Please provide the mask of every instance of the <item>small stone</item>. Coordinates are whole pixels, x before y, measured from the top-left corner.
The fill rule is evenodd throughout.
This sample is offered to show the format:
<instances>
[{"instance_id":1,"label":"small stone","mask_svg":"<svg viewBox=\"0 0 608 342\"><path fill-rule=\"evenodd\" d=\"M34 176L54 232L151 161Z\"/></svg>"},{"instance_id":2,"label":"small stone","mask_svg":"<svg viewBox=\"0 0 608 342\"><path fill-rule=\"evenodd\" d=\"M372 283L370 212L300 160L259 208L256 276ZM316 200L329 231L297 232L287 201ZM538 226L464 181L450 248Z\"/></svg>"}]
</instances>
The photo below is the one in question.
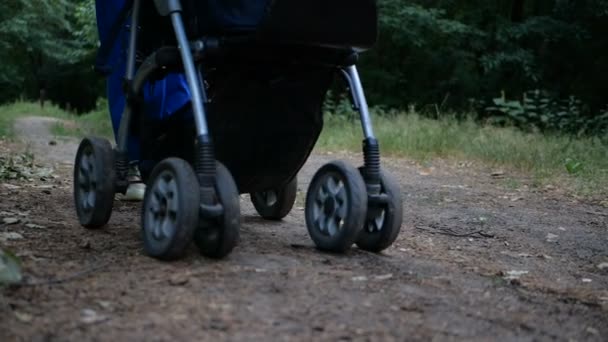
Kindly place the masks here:
<instances>
[{"instance_id":1,"label":"small stone","mask_svg":"<svg viewBox=\"0 0 608 342\"><path fill-rule=\"evenodd\" d=\"M16 311L14 313L16 318L20 321L26 323L27 323L31 322L33 317L29 314L24 312Z\"/></svg>"},{"instance_id":2,"label":"small stone","mask_svg":"<svg viewBox=\"0 0 608 342\"><path fill-rule=\"evenodd\" d=\"M0 241L19 240L23 239L24 238L23 235L20 234L15 232L2 232L4 233L0 233Z\"/></svg>"},{"instance_id":3,"label":"small stone","mask_svg":"<svg viewBox=\"0 0 608 342\"><path fill-rule=\"evenodd\" d=\"M548 233L546 237L546 241L552 243L557 241L559 237L558 235L550 233Z\"/></svg>"},{"instance_id":4,"label":"small stone","mask_svg":"<svg viewBox=\"0 0 608 342\"><path fill-rule=\"evenodd\" d=\"M352 281L359 282L366 281L369 279L365 276L354 276L356 277L352 277Z\"/></svg>"},{"instance_id":5,"label":"small stone","mask_svg":"<svg viewBox=\"0 0 608 342\"><path fill-rule=\"evenodd\" d=\"M46 189L42 191L42 193L47 194L51 194L51 191L47 189Z\"/></svg>"},{"instance_id":6,"label":"small stone","mask_svg":"<svg viewBox=\"0 0 608 342\"><path fill-rule=\"evenodd\" d=\"M374 277L375 280L377 280L381 281L391 279L393 276L393 274L386 274L384 275L379 275Z\"/></svg>"},{"instance_id":7,"label":"small stone","mask_svg":"<svg viewBox=\"0 0 608 342\"><path fill-rule=\"evenodd\" d=\"M608 269L608 262L603 262L599 264L598 263L597 268L601 270Z\"/></svg>"},{"instance_id":8,"label":"small stone","mask_svg":"<svg viewBox=\"0 0 608 342\"><path fill-rule=\"evenodd\" d=\"M599 335L599 331L595 328L591 327L587 327L586 330L587 333L594 335Z\"/></svg>"},{"instance_id":9,"label":"small stone","mask_svg":"<svg viewBox=\"0 0 608 342\"><path fill-rule=\"evenodd\" d=\"M504 274L503 278L507 280L514 280L518 279L522 276L529 273L529 271L521 270L510 270L512 271L507 271L506 274Z\"/></svg>"},{"instance_id":10,"label":"small stone","mask_svg":"<svg viewBox=\"0 0 608 342\"><path fill-rule=\"evenodd\" d=\"M7 218L3 218L3 223L7 225L10 225L15 224L20 222L20 220L19 218L11 217L5 217Z\"/></svg>"},{"instance_id":11,"label":"small stone","mask_svg":"<svg viewBox=\"0 0 608 342\"><path fill-rule=\"evenodd\" d=\"M25 227L33 229L45 229L46 227L41 225L30 223L29 223L25 225Z\"/></svg>"},{"instance_id":12,"label":"small stone","mask_svg":"<svg viewBox=\"0 0 608 342\"><path fill-rule=\"evenodd\" d=\"M108 319L104 316L99 314L95 311L91 309L83 309L81 312L81 322L87 324L92 324L100 322L107 320Z\"/></svg>"},{"instance_id":13,"label":"small stone","mask_svg":"<svg viewBox=\"0 0 608 342\"><path fill-rule=\"evenodd\" d=\"M57 142L55 140L51 140L47 143L51 146L53 146L57 145Z\"/></svg>"},{"instance_id":14,"label":"small stone","mask_svg":"<svg viewBox=\"0 0 608 342\"><path fill-rule=\"evenodd\" d=\"M97 301L97 304L102 308L106 310L110 310L112 307L112 303L108 301L104 301L100 300L101 301Z\"/></svg>"},{"instance_id":15,"label":"small stone","mask_svg":"<svg viewBox=\"0 0 608 342\"><path fill-rule=\"evenodd\" d=\"M90 240L86 239L88 240L84 240L81 242L79 247L83 249L87 249L85 250L91 249L91 245Z\"/></svg>"},{"instance_id":16,"label":"small stone","mask_svg":"<svg viewBox=\"0 0 608 342\"><path fill-rule=\"evenodd\" d=\"M583 278L580 280L584 283L591 283L592 281L592 279L587 278Z\"/></svg>"},{"instance_id":17,"label":"small stone","mask_svg":"<svg viewBox=\"0 0 608 342\"><path fill-rule=\"evenodd\" d=\"M11 190L16 190L21 188L21 187L16 185L5 183L4 182L3 186L8 189Z\"/></svg>"},{"instance_id":18,"label":"small stone","mask_svg":"<svg viewBox=\"0 0 608 342\"><path fill-rule=\"evenodd\" d=\"M169 283L174 286L182 286L188 283L190 278L189 275L185 274L178 274L173 276L169 279Z\"/></svg>"}]
</instances>

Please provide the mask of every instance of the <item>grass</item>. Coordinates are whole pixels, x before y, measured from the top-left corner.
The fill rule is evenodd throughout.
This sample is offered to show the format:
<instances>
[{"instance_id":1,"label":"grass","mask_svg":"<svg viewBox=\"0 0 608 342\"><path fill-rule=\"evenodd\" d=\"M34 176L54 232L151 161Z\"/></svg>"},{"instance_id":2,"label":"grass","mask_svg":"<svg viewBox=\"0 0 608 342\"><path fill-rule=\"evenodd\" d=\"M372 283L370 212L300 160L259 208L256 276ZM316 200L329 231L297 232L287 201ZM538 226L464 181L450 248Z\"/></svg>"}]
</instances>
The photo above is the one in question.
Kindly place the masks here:
<instances>
[{"instance_id":1,"label":"grass","mask_svg":"<svg viewBox=\"0 0 608 342\"><path fill-rule=\"evenodd\" d=\"M72 114L65 111L57 106L49 104L42 108L36 103L19 101L14 103L0 106L0 138L10 138L14 137L13 126L15 120L20 117L30 116L34 115L39 116L51 117L61 119L51 127L51 133L57 136L73 136L80 137L89 134L99 135L108 137L112 137L112 131L111 124L106 104L100 101L98 108L89 113L78 115Z\"/></svg>"},{"instance_id":2,"label":"grass","mask_svg":"<svg viewBox=\"0 0 608 342\"><path fill-rule=\"evenodd\" d=\"M608 143L597 138L573 138L563 135L552 135L537 133L527 133L514 128L502 128L491 126L482 126L472 120L458 120L451 118L432 120L412 112L408 113L374 115L374 129L384 155L402 156L421 161L436 158L479 161L489 166L515 170L531 175L537 186L549 184L558 185L579 195L596 197L608 195ZM36 115L55 117L62 120L52 127L52 133L58 136L81 136L92 134L113 137L106 103L100 103L97 110L78 116L66 112L55 106L46 106L43 110L36 103L17 102L9 105L0 106L0 137L12 137L12 123L17 117ZM322 150L341 150L360 151L362 136L360 123L354 114L344 115L326 115L325 127L316 147ZM514 178L507 178L504 185L508 188L518 187L520 183Z\"/></svg>"},{"instance_id":3,"label":"grass","mask_svg":"<svg viewBox=\"0 0 608 342\"><path fill-rule=\"evenodd\" d=\"M582 196L606 196L608 192L608 144L597 138L583 138L577 139L562 135L552 135L537 133L526 133L514 128L503 128L492 126L482 126L470 120L461 121L451 118L436 120L427 119L415 113L401 113L397 115L374 116L374 129L384 154L407 157L422 161L434 158L476 160L490 166L507 168L524 172L532 176L536 185L558 184ZM350 119L346 116L327 115L325 127L317 146L325 150L346 150L361 151L362 130L358 120ZM517 185L512 182L509 186Z\"/></svg>"}]
</instances>

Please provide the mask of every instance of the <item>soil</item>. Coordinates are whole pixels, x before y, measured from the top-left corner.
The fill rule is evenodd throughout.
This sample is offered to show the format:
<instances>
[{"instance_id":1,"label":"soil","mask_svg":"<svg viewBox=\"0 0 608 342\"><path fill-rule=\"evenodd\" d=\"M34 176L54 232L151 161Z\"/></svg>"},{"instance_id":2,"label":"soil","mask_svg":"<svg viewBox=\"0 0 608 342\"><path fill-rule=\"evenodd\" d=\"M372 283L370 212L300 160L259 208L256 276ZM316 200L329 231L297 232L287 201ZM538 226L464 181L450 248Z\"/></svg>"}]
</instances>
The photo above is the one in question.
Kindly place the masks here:
<instances>
[{"instance_id":1,"label":"soil","mask_svg":"<svg viewBox=\"0 0 608 342\"><path fill-rule=\"evenodd\" d=\"M0 215L18 215L20 223L0 226L0 232L17 232L22 238L0 242L21 257L26 285L0 290L0 341L85 341L263 340L450 341L456 340L473 341L608 341L608 208L562 193L558 185L537 189L525 176L499 171L464 161L431 160L423 165L406 159L383 158L383 166L400 180L404 202L404 224L395 245L378 255L354 248L342 256L316 250L305 228L303 205L307 183L322 163L339 158L360 166L362 155L347 153L314 153L300 173L298 203L282 222L267 222L258 217L246 195L241 198L242 223L240 244L227 258L217 261L204 258L192 247L183 259L173 262L160 262L144 255L140 235L140 204L117 199L110 223L101 230L86 230L78 225L72 201L71 165L78 142L74 140L54 141L43 119L33 117L17 122L18 132L30 143L39 163L54 167L54 177L0 184ZM24 145L14 144L8 147L15 152Z\"/></svg>"}]
</instances>

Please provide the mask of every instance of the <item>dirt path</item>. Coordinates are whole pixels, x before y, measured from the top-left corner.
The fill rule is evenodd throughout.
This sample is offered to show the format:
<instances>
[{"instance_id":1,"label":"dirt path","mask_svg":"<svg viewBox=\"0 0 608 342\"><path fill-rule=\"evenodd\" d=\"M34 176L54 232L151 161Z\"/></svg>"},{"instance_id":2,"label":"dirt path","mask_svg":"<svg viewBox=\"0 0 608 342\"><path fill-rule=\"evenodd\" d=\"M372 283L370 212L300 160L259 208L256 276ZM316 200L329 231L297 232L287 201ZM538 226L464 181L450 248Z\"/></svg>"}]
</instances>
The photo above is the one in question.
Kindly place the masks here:
<instances>
[{"instance_id":1,"label":"dirt path","mask_svg":"<svg viewBox=\"0 0 608 342\"><path fill-rule=\"evenodd\" d=\"M608 333L608 209L569 198L552 189L536 189L528 185L525 178L493 177L491 170L465 164L434 161L422 166L404 159L384 159L384 166L398 176L404 193L404 225L396 244L380 256L354 249L345 255L331 255L315 250L304 225L302 201L310 177L325 161L341 158L360 165L360 156L349 154L314 154L300 174L300 195L294 211L281 223L264 222L256 215L246 196L242 198L242 242L226 260L212 261L199 256L193 248L185 259L174 263L162 263L143 255L139 232L139 205L118 201L108 228L89 232L77 224L72 204L70 166L59 165L56 172L62 177L49 181L0 186L0 211L5 215L23 213L38 227L26 226L28 219L14 225L0 225L0 232L15 231L24 237L4 244L20 254L30 280L47 284L4 290L4 303L0 301L0 341L71 341L280 340L310 341L314 340L527 341L607 341ZM59 146L39 145L42 158ZM72 161L74 149L67 144L64 161ZM20 131L30 137L39 120ZM50 284L49 279L66 280Z\"/></svg>"},{"instance_id":2,"label":"dirt path","mask_svg":"<svg viewBox=\"0 0 608 342\"><path fill-rule=\"evenodd\" d=\"M51 129L53 124L60 123L61 119L46 117L24 117L16 120L14 129L17 136L28 145L37 158L48 164L72 164L78 147L78 139L63 137L59 140L51 134Z\"/></svg>"}]
</instances>

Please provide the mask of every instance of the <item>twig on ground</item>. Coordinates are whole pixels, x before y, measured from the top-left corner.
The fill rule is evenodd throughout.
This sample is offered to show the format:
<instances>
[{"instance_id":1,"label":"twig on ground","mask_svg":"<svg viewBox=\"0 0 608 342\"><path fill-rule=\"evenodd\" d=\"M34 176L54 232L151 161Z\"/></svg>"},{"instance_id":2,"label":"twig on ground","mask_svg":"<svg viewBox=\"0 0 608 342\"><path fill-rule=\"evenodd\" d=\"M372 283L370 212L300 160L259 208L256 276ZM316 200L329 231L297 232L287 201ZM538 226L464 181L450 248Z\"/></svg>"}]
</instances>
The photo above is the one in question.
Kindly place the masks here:
<instances>
[{"instance_id":1,"label":"twig on ground","mask_svg":"<svg viewBox=\"0 0 608 342\"><path fill-rule=\"evenodd\" d=\"M454 232L451 228L433 229L428 227L424 227L416 226L416 229L422 230L434 234L438 234L457 237L475 237L475 235L479 235L479 237L488 238L493 238L496 236L493 234L484 232L483 230L479 230L471 232L466 233L462 233Z\"/></svg>"},{"instance_id":2,"label":"twig on ground","mask_svg":"<svg viewBox=\"0 0 608 342\"><path fill-rule=\"evenodd\" d=\"M16 286L30 286L53 285L62 284L68 282L76 280L83 278L92 273L100 270L110 265L110 262L106 262L86 269L75 273L69 276L62 278L58 278L54 279L33 281L29 280L24 281Z\"/></svg>"}]
</instances>

